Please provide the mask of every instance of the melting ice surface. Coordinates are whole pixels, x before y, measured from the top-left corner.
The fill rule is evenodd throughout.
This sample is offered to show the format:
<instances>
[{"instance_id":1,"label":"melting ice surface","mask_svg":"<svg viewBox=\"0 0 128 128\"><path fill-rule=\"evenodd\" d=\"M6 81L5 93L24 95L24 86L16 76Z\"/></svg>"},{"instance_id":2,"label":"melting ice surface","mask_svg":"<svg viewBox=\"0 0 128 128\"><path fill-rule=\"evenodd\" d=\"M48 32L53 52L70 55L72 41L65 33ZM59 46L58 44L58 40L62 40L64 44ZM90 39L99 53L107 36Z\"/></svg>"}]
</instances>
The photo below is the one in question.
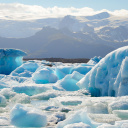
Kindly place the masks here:
<instances>
[{"instance_id":1,"label":"melting ice surface","mask_svg":"<svg viewBox=\"0 0 128 128\"><path fill-rule=\"evenodd\" d=\"M127 128L128 124L128 69L128 47L124 47L112 52L102 59L99 57L95 57L91 59L88 63L77 63L73 64L69 63L65 64L60 62L56 62L52 63L51 62L34 60L35 61L26 61L22 64L21 58L26 54L22 51L9 49L3 50L1 48L1 53L0 55L1 59L1 63L0 67L1 71L0 78L0 127L5 128L28 127L38 127L61 128ZM10 70L8 70L9 66L16 67ZM52 67L47 66L50 64Z\"/></svg>"}]
</instances>

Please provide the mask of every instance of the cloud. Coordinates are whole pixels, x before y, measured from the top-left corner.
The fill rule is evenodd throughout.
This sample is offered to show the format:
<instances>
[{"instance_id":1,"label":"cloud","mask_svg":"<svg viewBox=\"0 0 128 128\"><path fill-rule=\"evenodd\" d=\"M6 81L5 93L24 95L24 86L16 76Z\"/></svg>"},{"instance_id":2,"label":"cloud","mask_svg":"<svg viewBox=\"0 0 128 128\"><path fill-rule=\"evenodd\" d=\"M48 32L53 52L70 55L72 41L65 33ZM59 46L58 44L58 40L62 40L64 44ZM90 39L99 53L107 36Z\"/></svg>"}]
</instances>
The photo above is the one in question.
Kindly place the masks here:
<instances>
[{"instance_id":1,"label":"cloud","mask_svg":"<svg viewBox=\"0 0 128 128\"><path fill-rule=\"evenodd\" d=\"M106 11L114 15L121 16L123 16L128 15L128 10L116 10L112 12L108 10L103 9L103 10L96 11L91 8L87 7L81 8L76 8L72 7L68 8L55 7L57 6L50 8L43 8L42 6L32 5L26 5L18 3L15 3L11 4L0 4L0 19L15 20L29 20L45 18L62 17L67 15L80 16L84 16L93 15L102 12Z\"/></svg>"}]
</instances>

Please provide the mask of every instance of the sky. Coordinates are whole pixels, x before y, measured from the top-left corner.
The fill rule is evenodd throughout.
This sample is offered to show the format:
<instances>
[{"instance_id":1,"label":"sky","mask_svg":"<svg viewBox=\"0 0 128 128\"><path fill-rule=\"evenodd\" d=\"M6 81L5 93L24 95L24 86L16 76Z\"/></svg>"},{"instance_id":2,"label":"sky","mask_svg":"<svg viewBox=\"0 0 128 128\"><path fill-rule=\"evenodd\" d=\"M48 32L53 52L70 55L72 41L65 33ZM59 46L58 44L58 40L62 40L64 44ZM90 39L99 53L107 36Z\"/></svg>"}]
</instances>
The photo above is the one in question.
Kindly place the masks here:
<instances>
[{"instance_id":1,"label":"sky","mask_svg":"<svg viewBox=\"0 0 128 128\"><path fill-rule=\"evenodd\" d=\"M108 12L114 15L125 16L123 15L128 15L128 0L0 0L0 19L4 19L19 20L27 20L45 18L58 17L62 17L66 15L82 16L93 15L102 12Z\"/></svg>"},{"instance_id":2,"label":"sky","mask_svg":"<svg viewBox=\"0 0 128 128\"><path fill-rule=\"evenodd\" d=\"M30 5L37 5L45 7L45 8L57 6L58 7L63 7L65 8L70 7L81 8L86 7L93 8L95 10L99 10L106 9L111 11L123 9L128 9L128 0L0 0L0 3L20 3Z\"/></svg>"}]
</instances>

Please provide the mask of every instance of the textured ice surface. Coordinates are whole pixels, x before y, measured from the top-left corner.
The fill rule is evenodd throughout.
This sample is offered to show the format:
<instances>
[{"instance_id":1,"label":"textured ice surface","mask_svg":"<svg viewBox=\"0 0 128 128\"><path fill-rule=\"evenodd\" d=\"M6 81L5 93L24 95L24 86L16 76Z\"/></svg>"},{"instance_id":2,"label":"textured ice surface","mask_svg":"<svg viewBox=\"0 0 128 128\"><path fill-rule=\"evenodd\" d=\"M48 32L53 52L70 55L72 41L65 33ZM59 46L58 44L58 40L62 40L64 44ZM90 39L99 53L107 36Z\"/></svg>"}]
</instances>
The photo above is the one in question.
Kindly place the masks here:
<instances>
[{"instance_id":1,"label":"textured ice surface","mask_svg":"<svg viewBox=\"0 0 128 128\"><path fill-rule=\"evenodd\" d=\"M98 127L99 128L127 128L128 126L128 120L123 120L125 121L119 121L115 122L115 125L104 124Z\"/></svg>"},{"instance_id":2,"label":"textured ice surface","mask_svg":"<svg viewBox=\"0 0 128 128\"><path fill-rule=\"evenodd\" d=\"M73 70L72 68L71 72L72 74L75 70L76 71L84 75L88 73L92 68L93 66L92 65L84 64L85 65L80 65L73 67Z\"/></svg>"},{"instance_id":3,"label":"textured ice surface","mask_svg":"<svg viewBox=\"0 0 128 128\"><path fill-rule=\"evenodd\" d=\"M128 120L128 110L114 110L113 113L123 120Z\"/></svg>"},{"instance_id":4,"label":"textured ice surface","mask_svg":"<svg viewBox=\"0 0 128 128\"><path fill-rule=\"evenodd\" d=\"M56 66L55 73L58 77L60 79L64 78L67 74L71 74L71 71L73 67L71 66L58 66L57 68Z\"/></svg>"},{"instance_id":5,"label":"textured ice surface","mask_svg":"<svg viewBox=\"0 0 128 128\"><path fill-rule=\"evenodd\" d=\"M78 111L74 114L70 116L65 120L62 122L58 123L57 128L62 128L67 125L69 124L80 123L81 122L86 124L93 128L95 128L99 125L101 124L96 123L91 120L87 114L86 109L84 109L79 111Z\"/></svg>"},{"instance_id":6,"label":"textured ice surface","mask_svg":"<svg viewBox=\"0 0 128 128\"><path fill-rule=\"evenodd\" d=\"M128 110L128 97L126 96L122 97L119 97L117 98L108 105L109 111L110 112L112 112L114 110Z\"/></svg>"},{"instance_id":7,"label":"textured ice surface","mask_svg":"<svg viewBox=\"0 0 128 128\"><path fill-rule=\"evenodd\" d=\"M53 63L45 61L33 60L29 61L25 61L22 65L17 68L9 75L4 75L0 74L0 124L2 128L31 127L38 127L59 128L84 128L89 127L94 128L98 127L111 128L126 128L128 125L128 108L127 83L128 69L127 46L111 53L104 58L98 62L96 57L92 59L98 64L74 63L76 64L55 62ZM107 96L105 97L93 97L95 96ZM107 95L113 96L109 98ZM47 121L45 120L47 115ZM78 82L80 84L75 84ZM45 112L47 114L42 114ZM17 103L21 103L17 105ZM114 97L119 96L121 97Z\"/></svg>"},{"instance_id":8,"label":"textured ice surface","mask_svg":"<svg viewBox=\"0 0 128 128\"><path fill-rule=\"evenodd\" d=\"M84 123L80 122L80 123L69 124L63 127L66 128L90 128L92 127Z\"/></svg>"},{"instance_id":9,"label":"textured ice surface","mask_svg":"<svg viewBox=\"0 0 128 128\"><path fill-rule=\"evenodd\" d=\"M66 113L58 112L53 114L48 118L48 122L56 124L61 121L65 120L66 117L65 114Z\"/></svg>"},{"instance_id":10,"label":"textured ice surface","mask_svg":"<svg viewBox=\"0 0 128 128\"><path fill-rule=\"evenodd\" d=\"M41 69L36 71L32 76L32 80L36 82L34 83L41 84L54 83L58 80L58 77L56 76L51 68L46 68L48 67Z\"/></svg>"},{"instance_id":11,"label":"textured ice surface","mask_svg":"<svg viewBox=\"0 0 128 128\"><path fill-rule=\"evenodd\" d=\"M9 74L15 69L19 66L22 65L23 62L22 61L23 56L27 55L26 54L26 53L20 50L14 49L0 49L0 74L4 74L8 75Z\"/></svg>"},{"instance_id":12,"label":"textured ice surface","mask_svg":"<svg viewBox=\"0 0 128 128\"><path fill-rule=\"evenodd\" d=\"M118 121L122 120L114 114L89 114L89 116L93 121L101 123L105 123L114 124L116 120L117 121Z\"/></svg>"},{"instance_id":13,"label":"textured ice surface","mask_svg":"<svg viewBox=\"0 0 128 128\"><path fill-rule=\"evenodd\" d=\"M0 95L2 95L7 99L9 99L15 96L17 94L14 92L9 88L5 88L0 91Z\"/></svg>"},{"instance_id":14,"label":"textured ice surface","mask_svg":"<svg viewBox=\"0 0 128 128\"><path fill-rule=\"evenodd\" d=\"M42 127L46 126L47 122L47 118L45 114L44 114L40 111L33 108L27 107L20 104L17 104L16 107L15 105L11 111L11 115L10 120L11 118L11 124L18 127Z\"/></svg>"},{"instance_id":15,"label":"textured ice surface","mask_svg":"<svg viewBox=\"0 0 128 128\"><path fill-rule=\"evenodd\" d=\"M31 85L27 86L26 85L20 86L15 86L12 88L14 92L19 93L25 93L25 94L30 96L44 92L46 92L46 91L51 89L51 87L43 85L35 85L37 84L33 85L33 84L30 86Z\"/></svg>"},{"instance_id":16,"label":"textured ice surface","mask_svg":"<svg viewBox=\"0 0 128 128\"><path fill-rule=\"evenodd\" d=\"M119 96L128 95L128 88L127 90L128 82L128 76L127 78L128 70L128 65L127 67L128 61L128 48L127 46L118 49L112 52L107 55L97 64L93 67L91 71L86 74L84 78L80 80L77 84L80 88L86 88L92 95L93 96Z\"/></svg>"},{"instance_id":17,"label":"textured ice surface","mask_svg":"<svg viewBox=\"0 0 128 128\"><path fill-rule=\"evenodd\" d=\"M7 126L11 123L9 123L9 119L5 118L7 117L1 117L0 115L0 127L3 128L1 127L5 128L2 126Z\"/></svg>"},{"instance_id":18,"label":"textured ice surface","mask_svg":"<svg viewBox=\"0 0 128 128\"><path fill-rule=\"evenodd\" d=\"M91 58L87 64L95 65L96 64L102 59L99 55L99 57L95 56L94 58Z\"/></svg>"},{"instance_id":19,"label":"textured ice surface","mask_svg":"<svg viewBox=\"0 0 128 128\"><path fill-rule=\"evenodd\" d=\"M11 74L13 76L26 77L31 77L34 72L35 72L38 67L39 67L37 63L28 62L23 64L22 65L14 70Z\"/></svg>"},{"instance_id":20,"label":"textured ice surface","mask_svg":"<svg viewBox=\"0 0 128 128\"><path fill-rule=\"evenodd\" d=\"M5 106L6 104L6 98L4 96L0 95L0 106Z\"/></svg>"}]
</instances>

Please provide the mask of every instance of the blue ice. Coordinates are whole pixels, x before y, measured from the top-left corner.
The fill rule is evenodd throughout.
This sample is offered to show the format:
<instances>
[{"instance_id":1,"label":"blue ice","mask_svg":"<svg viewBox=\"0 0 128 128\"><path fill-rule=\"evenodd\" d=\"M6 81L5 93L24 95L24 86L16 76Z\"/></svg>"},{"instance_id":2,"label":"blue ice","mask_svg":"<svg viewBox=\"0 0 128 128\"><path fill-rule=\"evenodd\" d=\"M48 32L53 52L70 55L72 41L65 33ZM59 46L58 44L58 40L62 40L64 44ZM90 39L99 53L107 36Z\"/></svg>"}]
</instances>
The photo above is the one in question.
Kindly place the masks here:
<instances>
[{"instance_id":1,"label":"blue ice","mask_svg":"<svg viewBox=\"0 0 128 128\"><path fill-rule=\"evenodd\" d=\"M20 50L14 49L0 49L0 74L4 74L8 75L15 69L21 65L22 65L23 62L22 61L23 56L27 55L26 54L26 53Z\"/></svg>"},{"instance_id":2,"label":"blue ice","mask_svg":"<svg viewBox=\"0 0 128 128\"><path fill-rule=\"evenodd\" d=\"M86 74L84 78L80 80L77 84L80 88L86 88L92 95L93 96L119 96L128 95L128 65L128 46L126 46L121 48L120 48L112 52L107 55L97 64L93 67L91 71Z\"/></svg>"}]
</instances>

